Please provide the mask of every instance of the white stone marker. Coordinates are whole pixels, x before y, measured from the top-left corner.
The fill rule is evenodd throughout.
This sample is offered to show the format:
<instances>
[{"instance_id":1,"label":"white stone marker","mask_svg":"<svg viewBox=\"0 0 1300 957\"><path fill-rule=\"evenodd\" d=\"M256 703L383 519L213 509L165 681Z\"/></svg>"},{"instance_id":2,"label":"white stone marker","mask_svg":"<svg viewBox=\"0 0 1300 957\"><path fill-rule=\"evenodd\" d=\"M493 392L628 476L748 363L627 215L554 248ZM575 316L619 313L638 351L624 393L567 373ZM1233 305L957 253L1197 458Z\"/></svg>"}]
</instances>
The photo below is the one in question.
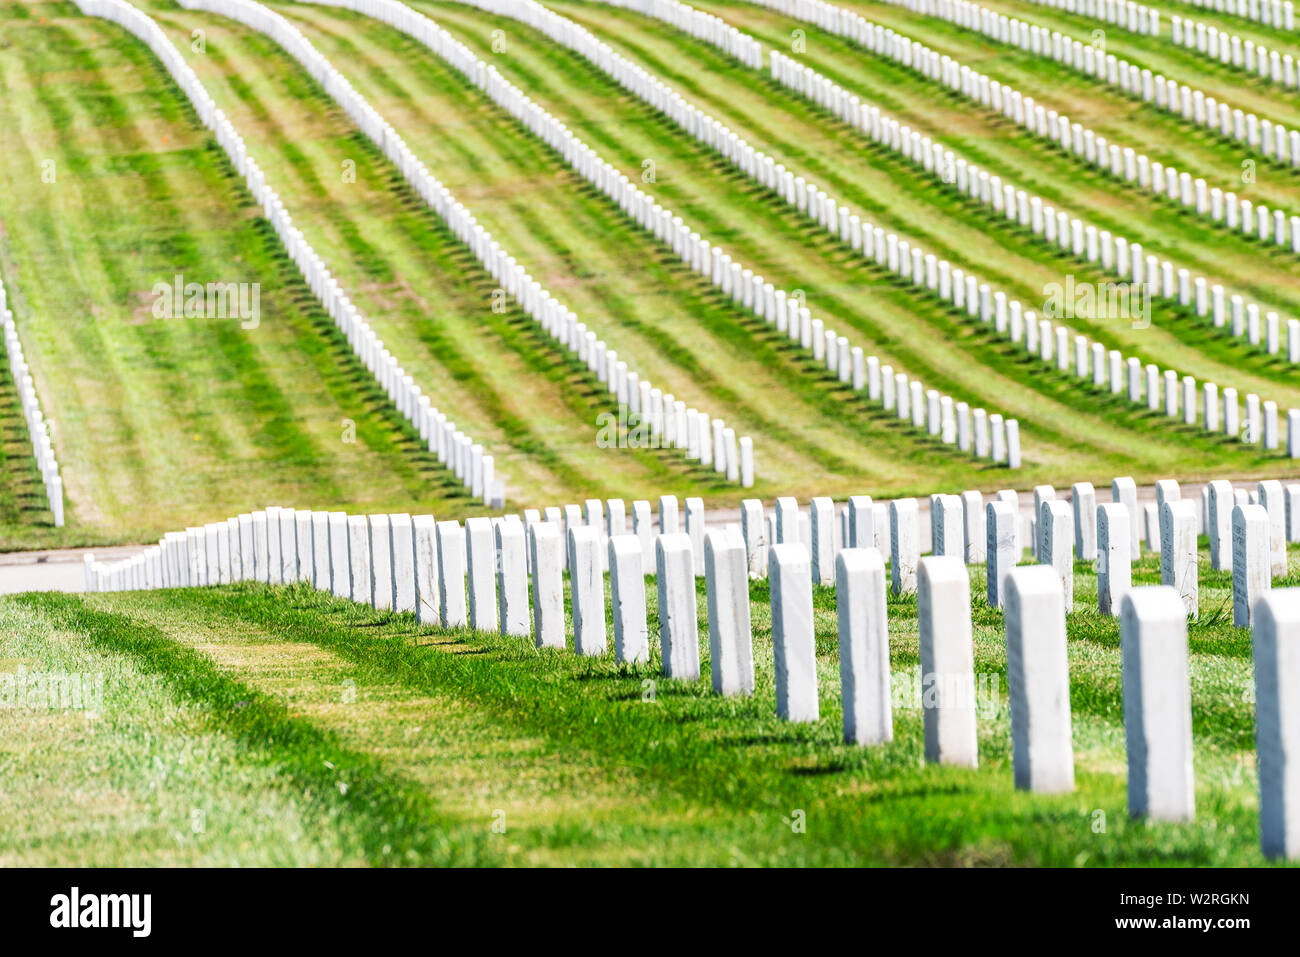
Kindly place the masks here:
<instances>
[{"instance_id":1,"label":"white stone marker","mask_svg":"<svg viewBox=\"0 0 1300 957\"><path fill-rule=\"evenodd\" d=\"M568 559L575 653L584 656L602 655L606 646L606 629L603 579L599 557L600 543L600 530L591 526L571 527L568 531Z\"/></svg>"},{"instance_id":2,"label":"white stone marker","mask_svg":"<svg viewBox=\"0 0 1300 957\"><path fill-rule=\"evenodd\" d=\"M963 504L960 496L945 494L931 496L930 516L932 539L932 554L958 558L964 562L965 548L965 538Z\"/></svg>"},{"instance_id":3,"label":"white stone marker","mask_svg":"<svg viewBox=\"0 0 1300 957\"><path fill-rule=\"evenodd\" d=\"M700 677L697 606L694 582L693 551L689 537L682 532L658 536L656 548L657 582L662 672L669 677L693 681Z\"/></svg>"},{"instance_id":4,"label":"white stone marker","mask_svg":"<svg viewBox=\"0 0 1300 957\"><path fill-rule=\"evenodd\" d=\"M296 508L282 508L279 513L279 532L280 566L278 582L284 584L291 584L297 580L298 566ZM201 576L204 570L203 564L199 564L199 571ZM203 579L199 578L195 580L196 585ZM372 539L372 553L374 544Z\"/></svg>"},{"instance_id":5,"label":"white stone marker","mask_svg":"<svg viewBox=\"0 0 1300 957\"><path fill-rule=\"evenodd\" d=\"M349 516L347 520L349 565L350 571L350 600L368 605L373 600L368 522L365 516ZM258 516L254 515L255 524Z\"/></svg>"},{"instance_id":6,"label":"white stone marker","mask_svg":"<svg viewBox=\"0 0 1300 957\"><path fill-rule=\"evenodd\" d=\"M755 687L747 564L744 545L738 537L724 530L714 530L707 533L705 543L707 607L713 691L724 696L745 695L752 693Z\"/></svg>"},{"instance_id":7,"label":"white stone marker","mask_svg":"<svg viewBox=\"0 0 1300 957\"><path fill-rule=\"evenodd\" d=\"M404 514L389 515L389 539L391 552L390 559L393 564L393 611L415 611L415 528L411 523L411 516Z\"/></svg>"},{"instance_id":8,"label":"white stone marker","mask_svg":"<svg viewBox=\"0 0 1300 957\"><path fill-rule=\"evenodd\" d=\"M852 548L873 548L876 543L876 534L874 526L875 516L875 507L869 496L851 496L848 500L847 510L849 534L845 546Z\"/></svg>"},{"instance_id":9,"label":"white stone marker","mask_svg":"<svg viewBox=\"0 0 1300 957\"><path fill-rule=\"evenodd\" d=\"M800 542L800 513L797 500L791 497L782 497L777 499L775 504L776 532L776 538L774 544L794 544Z\"/></svg>"},{"instance_id":10,"label":"white stone marker","mask_svg":"<svg viewBox=\"0 0 1300 957\"><path fill-rule=\"evenodd\" d=\"M979 564L985 561L987 542L985 510L982 493L972 490L963 492L960 498L963 507L964 549L964 561L968 564Z\"/></svg>"},{"instance_id":11,"label":"white stone marker","mask_svg":"<svg viewBox=\"0 0 1300 957\"><path fill-rule=\"evenodd\" d=\"M1076 557L1082 561L1094 561L1097 557L1097 512L1096 493L1092 484L1087 482L1073 484L1071 494L1074 517L1074 544Z\"/></svg>"},{"instance_id":12,"label":"white stone marker","mask_svg":"<svg viewBox=\"0 0 1300 957\"><path fill-rule=\"evenodd\" d=\"M797 722L816 722L819 716L819 705L817 692L810 562L808 550L800 544L779 544L771 549L769 572L773 648L775 664L777 715L784 719Z\"/></svg>"},{"instance_id":13,"label":"white stone marker","mask_svg":"<svg viewBox=\"0 0 1300 957\"><path fill-rule=\"evenodd\" d=\"M315 553L313 513L309 510L297 510L295 514L296 563L294 581L303 581L315 586L313 566ZM210 583L218 583L221 579L221 558L219 548L209 555L208 564Z\"/></svg>"},{"instance_id":14,"label":"white stone marker","mask_svg":"<svg viewBox=\"0 0 1300 957\"><path fill-rule=\"evenodd\" d=\"M1235 627L1251 627L1254 605L1271 586L1269 551L1269 535L1268 514L1261 505L1235 505L1232 515L1232 539L1233 621Z\"/></svg>"},{"instance_id":15,"label":"white stone marker","mask_svg":"<svg viewBox=\"0 0 1300 957\"><path fill-rule=\"evenodd\" d=\"M1130 815L1166 821L1191 820L1194 816L1194 788L1191 707L1186 614L1183 602L1175 589L1164 586L1135 587L1123 598L1120 622L1124 717L1128 766L1128 803Z\"/></svg>"},{"instance_id":16,"label":"white stone marker","mask_svg":"<svg viewBox=\"0 0 1300 957\"><path fill-rule=\"evenodd\" d=\"M1262 597L1256 607L1253 631L1253 653L1256 696L1256 724L1257 764L1259 774L1261 847L1266 857L1300 859L1300 589L1275 589Z\"/></svg>"},{"instance_id":17,"label":"white stone marker","mask_svg":"<svg viewBox=\"0 0 1300 957\"><path fill-rule=\"evenodd\" d=\"M1074 789L1068 661L1064 598L1061 583L1052 570L1042 565L1015 569L1006 579L1005 624L1007 648L1007 674L1013 747L1014 780L1016 788L1043 793L1066 793ZM1120 503L1101 506L1116 511L1118 524L1128 521L1125 507ZM1126 538L1118 543L1125 550L1129 544Z\"/></svg>"},{"instance_id":18,"label":"white stone marker","mask_svg":"<svg viewBox=\"0 0 1300 957\"><path fill-rule=\"evenodd\" d=\"M999 500L988 503L986 510L986 526L987 532L986 557L987 601L990 607L1001 607L1004 590L1005 577L1018 563L1017 525L1019 520L1018 512L1008 501Z\"/></svg>"},{"instance_id":19,"label":"white stone marker","mask_svg":"<svg viewBox=\"0 0 1300 957\"><path fill-rule=\"evenodd\" d=\"M768 536L766 519L762 502L756 499L743 500L741 509L742 533L746 548L748 574L753 578L765 578L767 570Z\"/></svg>"},{"instance_id":20,"label":"white stone marker","mask_svg":"<svg viewBox=\"0 0 1300 957\"><path fill-rule=\"evenodd\" d=\"M1216 571L1232 569L1231 535L1231 518L1235 500L1234 493L1230 482L1221 480L1209 482L1209 527L1207 531L1209 536L1211 568Z\"/></svg>"},{"instance_id":21,"label":"white stone marker","mask_svg":"<svg viewBox=\"0 0 1300 957\"><path fill-rule=\"evenodd\" d=\"M655 533L652 522L650 504L648 500L635 500L632 504L632 513L633 533L637 536L642 548L642 568L652 570L654 563L654 541Z\"/></svg>"},{"instance_id":22,"label":"white stone marker","mask_svg":"<svg viewBox=\"0 0 1300 957\"><path fill-rule=\"evenodd\" d=\"M536 646L562 649L566 648L563 584L564 548L558 524L550 521L536 524L528 530L530 557L533 570L532 581L533 630Z\"/></svg>"},{"instance_id":23,"label":"white stone marker","mask_svg":"<svg viewBox=\"0 0 1300 957\"><path fill-rule=\"evenodd\" d=\"M891 590L895 596L914 593L917 589L917 569L919 561L918 508L916 499L898 499L890 502L891 558L890 562Z\"/></svg>"},{"instance_id":24,"label":"white stone marker","mask_svg":"<svg viewBox=\"0 0 1300 957\"><path fill-rule=\"evenodd\" d=\"M963 561L955 557L929 556L920 559L918 579L918 618L919 622L925 756L927 762L973 767L978 764L974 663L970 610L969 577Z\"/></svg>"},{"instance_id":25,"label":"white stone marker","mask_svg":"<svg viewBox=\"0 0 1300 957\"><path fill-rule=\"evenodd\" d=\"M271 584L282 583L281 549L280 544L280 508L272 506L266 509L263 514L265 518L265 551L258 557L265 557L264 567L260 569L259 580ZM189 567L186 565L181 568L181 582L188 582ZM366 573L369 579L369 568ZM183 556L187 553L182 549ZM255 514L255 521L259 517Z\"/></svg>"},{"instance_id":26,"label":"white stone marker","mask_svg":"<svg viewBox=\"0 0 1300 957\"><path fill-rule=\"evenodd\" d=\"M810 544L811 560L811 579L814 585L828 586L834 583L834 561L835 553L834 530L834 504L832 499L823 497L812 498L810 505L810 514L811 536Z\"/></svg>"},{"instance_id":27,"label":"white stone marker","mask_svg":"<svg viewBox=\"0 0 1300 957\"><path fill-rule=\"evenodd\" d=\"M1122 598L1132 585L1129 522L1128 508L1121 503L1105 503L1097 507L1098 566L1099 612L1105 615L1118 616Z\"/></svg>"},{"instance_id":28,"label":"white stone marker","mask_svg":"<svg viewBox=\"0 0 1300 957\"><path fill-rule=\"evenodd\" d=\"M1280 481L1266 480L1258 483L1259 504L1264 507L1268 515L1271 578L1283 577L1287 574L1288 564L1286 545L1286 506L1284 490Z\"/></svg>"},{"instance_id":29,"label":"white stone marker","mask_svg":"<svg viewBox=\"0 0 1300 957\"><path fill-rule=\"evenodd\" d=\"M640 540L633 535L617 535L610 538L607 546L610 575L611 606L614 630L615 658L619 664L640 664L649 661L649 649L643 558Z\"/></svg>"},{"instance_id":30,"label":"white stone marker","mask_svg":"<svg viewBox=\"0 0 1300 957\"><path fill-rule=\"evenodd\" d=\"M436 534L436 521L431 514L413 516L413 554L417 621L421 624L432 624L440 621L439 608L440 608Z\"/></svg>"},{"instance_id":31,"label":"white stone marker","mask_svg":"<svg viewBox=\"0 0 1300 957\"><path fill-rule=\"evenodd\" d=\"M494 631L498 629L496 582L496 558L492 519L484 517L468 518L465 523L465 547L468 584L468 619L470 628L477 631Z\"/></svg>"},{"instance_id":32,"label":"white stone marker","mask_svg":"<svg viewBox=\"0 0 1300 957\"><path fill-rule=\"evenodd\" d=\"M312 539L313 543L311 583L318 589L328 591L332 590L331 581L329 524L330 514L324 511L314 511L312 515ZM231 549L232 566L230 570L232 575L237 575L237 550ZM237 527L232 538L232 542L237 542Z\"/></svg>"},{"instance_id":33,"label":"white stone marker","mask_svg":"<svg viewBox=\"0 0 1300 957\"><path fill-rule=\"evenodd\" d=\"M457 521L443 521L436 524L437 559L439 576L439 601L440 623L443 628L465 627L468 623L468 614L466 590L466 569L465 534Z\"/></svg>"},{"instance_id":34,"label":"white stone marker","mask_svg":"<svg viewBox=\"0 0 1300 957\"><path fill-rule=\"evenodd\" d=\"M370 548L371 570L371 605L377 610L388 610L392 609L393 593L393 573L390 520L388 514L367 515Z\"/></svg>"},{"instance_id":35,"label":"white stone marker","mask_svg":"<svg viewBox=\"0 0 1300 957\"><path fill-rule=\"evenodd\" d=\"M678 502L676 496L661 496L658 503L659 534L673 534L679 532L678 515Z\"/></svg>"},{"instance_id":36,"label":"white stone marker","mask_svg":"<svg viewBox=\"0 0 1300 957\"><path fill-rule=\"evenodd\" d=\"M685 499L685 530L691 540L692 545L695 573L697 577L704 577L704 536L706 528L704 503L701 498L694 497Z\"/></svg>"},{"instance_id":37,"label":"white stone marker","mask_svg":"<svg viewBox=\"0 0 1300 957\"><path fill-rule=\"evenodd\" d=\"M1067 613L1073 610L1073 580L1072 509L1065 502L1049 498L1043 502L1038 524L1039 547L1037 555L1038 563L1052 566L1061 578Z\"/></svg>"},{"instance_id":38,"label":"white stone marker","mask_svg":"<svg viewBox=\"0 0 1300 957\"><path fill-rule=\"evenodd\" d=\"M1129 514L1130 540L1130 556L1135 560L1141 557L1141 525L1143 517L1138 506L1136 482L1130 477L1121 477L1112 480L1112 502L1124 505Z\"/></svg>"},{"instance_id":39,"label":"white stone marker","mask_svg":"<svg viewBox=\"0 0 1300 957\"><path fill-rule=\"evenodd\" d=\"M507 519L494 524L495 549L497 554L497 584L499 629L502 634L521 637L530 635L530 614L528 593L527 552L525 531L522 521Z\"/></svg>"},{"instance_id":40,"label":"white stone marker","mask_svg":"<svg viewBox=\"0 0 1300 957\"><path fill-rule=\"evenodd\" d=\"M1194 619L1199 617L1197 540L1195 506L1191 501L1169 500L1161 509L1160 525L1161 579L1163 585L1171 587L1181 596L1188 617Z\"/></svg>"},{"instance_id":41,"label":"white stone marker","mask_svg":"<svg viewBox=\"0 0 1300 957\"><path fill-rule=\"evenodd\" d=\"M879 551L870 546L842 549L836 561L836 596L843 709L843 730L846 743L864 745L890 742L893 737L891 684L884 563Z\"/></svg>"}]
</instances>

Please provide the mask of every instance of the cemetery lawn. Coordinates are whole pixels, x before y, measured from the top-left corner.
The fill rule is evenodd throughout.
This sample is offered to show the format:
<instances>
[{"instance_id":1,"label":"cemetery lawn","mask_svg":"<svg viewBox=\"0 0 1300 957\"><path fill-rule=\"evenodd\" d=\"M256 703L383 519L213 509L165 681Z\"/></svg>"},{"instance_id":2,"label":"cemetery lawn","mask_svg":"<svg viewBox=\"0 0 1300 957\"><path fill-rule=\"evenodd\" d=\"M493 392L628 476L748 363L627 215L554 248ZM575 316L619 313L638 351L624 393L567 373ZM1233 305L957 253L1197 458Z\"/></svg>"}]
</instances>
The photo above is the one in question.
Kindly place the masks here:
<instances>
[{"instance_id":1,"label":"cemetery lawn","mask_svg":"<svg viewBox=\"0 0 1300 957\"><path fill-rule=\"evenodd\" d=\"M156 540L162 533L270 504L380 510L465 503L450 492L455 485L389 403L315 300L215 143L149 50L110 22L81 17L72 4L0 2L8 53L0 62L0 112L14 145L0 152L0 266L65 481L67 528L53 530L41 487L33 485L30 446L6 366L0 397L4 476L0 481L0 550ZM155 318L153 286L181 274L186 282L260 282L260 319L256 329L243 329L239 318Z\"/></svg>"},{"instance_id":2,"label":"cemetery lawn","mask_svg":"<svg viewBox=\"0 0 1300 957\"><path fill-rule=\"evenodd\" d=\"M1190 630L1198 818L1185 826L1128 820L1117 622L1083 610L1070 615L1070 669L1077 790L1068 796L1035 796L1013 790L1002 614L974 601L975 663L982 680L979 770L926 767L917 701L895 691L893 744L862 749L841 743L834 590L815 590L821 722L795 726L776 720L766 582L751 585L757 690L750 698L722 699L710 693L704 584L698 586L704 682L665 681L659 674L653 581L648 590L653 653L646 667L536 648L530 640L418 627L410 615L381 613L301 587L236 586L144 593L30 594L0 599L0 653L6 667L105 674L102 717L7 707L0 711L0 764L10 785L0 799L0 864L126 864L179 863L347 864L1056 865L1259 865L1250 635L1231 626L1230 580L1208 570L1202 550L1201 618ZM891 657L896 677L919 667L914 601L890 601ZM1078 608L1096 603L1095 577L1082 563L1075 572ZM1135 585L1159 582L1157 561L1149 554L1135 568ZM983 595L983 569L972 568L972 594ZM1295 574L1275 586L1300 586Z\"/></svg>"}]
</instances>

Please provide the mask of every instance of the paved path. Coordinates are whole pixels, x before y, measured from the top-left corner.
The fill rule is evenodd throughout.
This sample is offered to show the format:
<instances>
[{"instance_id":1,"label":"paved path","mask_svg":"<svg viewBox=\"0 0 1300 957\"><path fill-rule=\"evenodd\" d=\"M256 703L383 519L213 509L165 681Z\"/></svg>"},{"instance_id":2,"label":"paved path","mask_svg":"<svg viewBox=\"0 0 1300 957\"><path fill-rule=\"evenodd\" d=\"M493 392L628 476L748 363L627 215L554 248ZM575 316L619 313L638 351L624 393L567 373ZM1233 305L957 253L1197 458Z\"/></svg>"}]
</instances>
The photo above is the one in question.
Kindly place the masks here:
<instances>
[{"instance_id":1,"label":"paved path","mask_svg":"<svg viewBox=\"0 0 1300 957\"><path fill-rule=\"evenodd\" d=\"M69 549L50 551L19 552L0 554L0 595L26 591L61 591L76 592L83 591L85 582L83 565L85 553L93 553L99 560L117 560L130 557L144 550L144 546L119 546L88 549Z\"/></svg>"}]
</instances>

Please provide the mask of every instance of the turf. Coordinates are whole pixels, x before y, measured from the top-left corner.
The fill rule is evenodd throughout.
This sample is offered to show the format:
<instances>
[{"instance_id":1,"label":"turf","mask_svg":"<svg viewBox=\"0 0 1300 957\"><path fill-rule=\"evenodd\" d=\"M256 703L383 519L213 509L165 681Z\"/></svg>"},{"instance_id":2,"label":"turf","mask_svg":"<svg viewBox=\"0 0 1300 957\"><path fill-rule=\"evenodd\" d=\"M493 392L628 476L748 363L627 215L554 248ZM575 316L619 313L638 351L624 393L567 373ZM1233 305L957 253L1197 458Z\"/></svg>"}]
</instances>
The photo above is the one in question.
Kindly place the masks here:
<instances>
[{"instance_id":1,"label":"turf","mask_svg":"<svg viewBox=\"0 0 1300 957\"><path fill-rule=\"evenodd\" d=\"M445 474L388 402L312 297L215 144L147 49L111 24L70 15L71 5L39 4L39 16L6 2L0 12L10 45L0 62L0 110L15 146L0 153L0 262L64 477L68 527L56 532L34 500L30 470L22 465L10 382L2 392L7 461L0 501L0 549L155 539L165 531L280 502L379 509L456 500ZM243 329L238 319L155 319L152 286L180 274L195 282L259 282L262 317L256 329Z\"/></svg>"}]
</instances>

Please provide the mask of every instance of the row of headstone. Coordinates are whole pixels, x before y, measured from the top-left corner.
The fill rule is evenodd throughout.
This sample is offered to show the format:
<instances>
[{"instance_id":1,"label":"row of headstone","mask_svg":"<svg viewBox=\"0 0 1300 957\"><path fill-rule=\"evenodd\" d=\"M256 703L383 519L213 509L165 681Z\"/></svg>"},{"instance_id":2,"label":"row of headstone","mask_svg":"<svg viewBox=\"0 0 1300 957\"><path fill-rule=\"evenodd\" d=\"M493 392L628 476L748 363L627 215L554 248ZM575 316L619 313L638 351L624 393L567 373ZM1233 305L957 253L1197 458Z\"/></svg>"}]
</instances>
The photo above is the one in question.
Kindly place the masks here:
<instances>
[{"instance_id":1,"label":"row of headstone","mask_svg":"<svg viewBox=\"0 0 1300 957\"><path fill-rule=\"evenodd\" d=\"M255 198L311 290L347 340L354 354L381 385L392 404L412 425L429 449L484 506L504 507L504 481L495 473L494 458L435 406L387 348L295 225L278 194L267 184L264 172L248 153L241 137L201 84L176 47L149 16L122 0L75 0L83 13L109 19L131 32L149 46L193 104L204 126L210 129ZM260 6L233 1L241 13L256 17ZM234 16L233 7L224 6L213 11Z\"/></svg>"},{"instance_id":2,"label":"row of headstone","mask_svg":"<svg viewBox=\"0 0 1300 957\"><path fill-rule=\"evenodd\" d=\"M716 16L696 9L678 0L603 0L608 5L621 7L647 14L671 24L678 29L722 49L728 54L754 68L762 68L762 47L759 42Z\"/></svg>"},{"instance_id":3,"label":"row of headstone","mask_svg":"<svg viewBox=\"0 0 1300 957\"><path fill-rule=\"evenodd\" d=\"M1259 205L1157 161L1130 147L1123 147L1055 110L1046 110L1016 88L997 81L895 30L874 24L848 10L820 0L755 0L759 4L815 23L829 31L848 38L870 53L885 57L1001 115L1031 133L1057 145L1064 152L1109 175L1178 204L1230 230L1239 231L1300 254L1300 217ZM1057 214L1039 198L1003 185L1001 203L991 196L995 211L1000 207L1042 238L1070 247L1075 256L1083 256L1125 279L1146 275L1151 294L1177 299L1181 306L1194 306L1201 317L1212 312L1216 327L1224 327L1224 288L1149 257L1152 265L1123 238L1082 224L1082 242L1074 242L1073 221L1067 217L1063 227ZM1287 356L1290 363L1300 362L1300 321L1287 320ZM1219 109L1213 98L1191 91L1192 116L1200 122L1206 109ZM1276 330L1264 343L1272 355L1280 352ZM964 161L958 160L949 173L948 180L960 180ZM1239 338L1245 333L1241 322L1233 322L1232 334ZM1240 296L1233 295L1235 313L1241 311ZM1166 265L1170 274L1167 282L1158 282ZM1300 133L1294 133L1294 148L1300 148ZM1257 333L1249 344L1262 345ZM1278 322L1277 313L1268 313L1274 323Z\"/></svg>"},{"instance_id":4,"label":"row of headstone","mask_svg":"<svg viewBox=\"0 0 1300 957\"><path fill-rule=\"evenodd\" d=\"M420 622L533 638L537 648L568 648L564 607L564 564L567 556L574 653L588 657L607 654L606 603L598 530L585 524L562 529L549 520L526 527L516 516L436 523L432 516L369 515L271 509L167 536L142 556L111 565L86 564L98 587L183 587L249 579L274 583L302 583L385 610L414 612ZM1178 822L1194 817L1194 784L1186 610L1178 590L1164 585L1127 589L1118 600L1131 815ZM1070 792L1074 787L1066 623L1069 593L1055 567L1042 564L1009 569L1002 578L1014 778L1017 788L1043 793ZM1300 588L1260 594L1253 608L1262 847L1269 856L1300 857L1300 707ZM951 554L920 557L916 569L925 758L927 762L976 768L979 760L969 577L965 561ZM884 563L879 549L850 547L839 552L834 565L844 740L864 746L893 740L892 703ZM809 550L802 542L779 542L768 549L776 714L784 720L815 723L820 717ZM746 544L734 525L703 536L711 680L715 694L753 694L755 679ZM661 670L666 677L695 682L701 678L694 546L688 533L670 532L654 537ZM643 549L636 534L621 534L606 541L615 660L642 665L650 659ZM1117 521L1113 543L1127 543L1125 504L1102 505L1103 522ZM1043 512L1060 521L1064 503L1046 499Z\"/></svg>"},{"instance_id":5,"label":"row of headstone","mask_svg":"<svg viewBox=\"0 0 1300 957\"><path fill-rule=\"evenodd\" d=\"M841 381L918 429L959 451L1015 468L1020 464L1019 421L952 399L863 351L812 314L799 295L779 289L699 235L598 155L490 67L486 68L488 94L557 149L579 173L620 204L620 208L742 308L763 319ZM697 109L652 74L624 58L575 23L530 0L522 0L500 10L491 0L466 0L471 5L519 19L581 55L690 134L846 242L876 259L877 264L929 291L947 293L952 275L961 280L961 271L950 274L948 266L870 225L754 148L714 118ZM359 9L390 4L394 0L344 0ZM962 284L955 294L959 305L966 287ZM403 29L418 37L414 24Z\"/></svg>"},{"instance_id":6,"label":"row of headstone","mask_svg":"<svg viewBox=\"0 0 1300 957\"><path fill-rule=\"evenodd\" d=\"M796 59L773 50L771 73L773 79L815 102L878 143L894 151L942 183L990 208L994 216L1019 223L1066 255L1100 265L1133 284L1117 307L1136 321L1149 321L1149 297L1156 294L1171 299L1205 317L1212 312L1215 328L1226 327L1225 290L1152 255L1145 255L1142 246L1074 218L958 157L937 142L887 115ZM1043 361L1085 380L1090 377L1089 356L1094 356L1091 373L1095 387L1109 382L1112 394L1121 394L1124 384L1117 369L1129 367L1129 401L1144 402L1140 379L1133 385L1134 370L1141 372L1140 360L1113 351L1025 310L1020 302L980 284L974 276L964 276L964 286L946 261L933 261L922 278L912 277L955 306L964 301L967 313L981 319ZM1281 351L1283 320L1275 311L1266 313L1261 327L1259 306L1232 295L1232 332L1275 354ZM1287 320L1288 360L1300 363L1300 320ZM1149 365L1145 401L1149 409L1159 410L1159 370ZM852 216L844 209L841 237L854 248L871 246L864 229L860 241L854 237ZM877 259L893 258L895 238L890 236L888 249L880 250ZM1290 437L1290 451L1300 457L1300 434ZM1177 416L1177 391L1171 391L1166 398ZM1170 369L1165 375L1176 381L1184 377ZM912 259L920 261L921 251L911 248ZM1194 402L1185 407L1194 419ZM1300 416L1287 416L1290 423L1300 422ZM1104 366L1099 351L1110 361Z\"/></svg>"},{"instance_id":7,"label":"row of headstone","mask_svg":"<svg viewBox=\"0 0 1300 957\"><path fill-rule=\"evenodd\" d=\"M1279 5L1278 0L1182 0L1180 1L1200 8L1228 14L1291 31L1295 28L1294 7L1291 0L1284 0Z\"/></svg>"},{"instance_id":8,"label":"row of headstone","mask_svg":"<svg viewBox=\"0 0 1300 957\"><path fill-rule=\"evenodd\" d=\"M655 386L547 290L489 234L416 157L396 131L350 85L290 22L250 0L185 0L191 6L216 10L269 34L305 66L395 164L407 180L471 250L494 279L547 334L581 363L620 408L638 419L628 427L646 426L648 447L673 448L743 487L753 486L753 439L739 436L723 420L691 407ZM502 79L497 71L433 21L396 0L310 0L372 16L419 40L511 112L527 127L562 152L561 140L573 149L587 150L564 126ZM579 170L617 201L612 166L588 163Z\"/></svg>"},{"instance_id":9,"label":"row of headstone","mask_svg":"<svg viewBox=\"0 0 1300 957\"><path fill-rule=\"evenodd\" d=\"M1211 110L1212 96L1113 56L1098 52L1091 42L1083 42L995 12L969 0L884 0L884 2L945 20L961 28L976 31L993 40L1053 60L1132 96L1152 103L1222 137L1238 142L1283 165L1300 166L1300 134L1219 101ZM1204 104L1203 112L1195 110L1194 103Z\"/></svg>"},{"instance_id":10,"label":"row of headstone","mask_svg":"<svg viewBox=\"0 0 1300 957\"><path fill-rule=\"evenodd\" d=\"M1110 394L1127 396L1128 401L1193 425L1198 421L1196 379L1128 357L1024 309L1022 304L942 261L932 263L928 256L925 283L946 300L978 318L1037 359L1098 388L1109 387ZM1275 451L1282 446L1277 404L1247 395L1247 426L1240 427L1236 389L1223 389L1223 416L1219 414L1218 385L1205 383L1202 401L1206 431L1219 431ZM940 148L915 131L905 136L906 127L881 119L876 108L861 107L856 97L846 97L842 117L941 177L945 159L935 156ZM825 104L844 92L829 84L811 83L812 70L773 50L773 74ZM998 203L997 179L980 171L980 180L959 160L955 172L958 188ZM1300 458L1300 410L1287 411L1288 455ZM1238 310L1250 318L1247 337L1258 342L1260 334L1258 307L1239 310L1240 297L1233 296L1235 330ZM878 249L878 258L892 259L898 247L907 246L891 234ZM859 240L853 230L855 217L846 217L850 246L859 241L864 250L873 248L864 226ZM1278 349L1280 318L1270 312L1267 323L1269 348ZM1079 220L1062 221L1062 230L1071 224L1080 249L1084 249L1085 237L1092 236ZM1300 321L1291 320L1289 347L1300 360ZM1032 204L1008 204L1030 225ZM1128 247L1122 238L1116 242L1136 254L1135 270L1141 260L1141 246ZM1163 279L1172 284L1172 266L1165 262L1160 269ZM1147 269L1156 269L1155 257L1146 257ZM1038 224L1044 228L1055 221L1048 215ZM1180 288L1189 281L1185 271L1180 272ZM911 250L914 260L920 252Z\"/></svg>"},{"instance_id":11,"label":"row of headstone","mask_svg":"<svg viewBox=\"0 0 1300 957\"><path fill-rule=\"evenodd\" d=\"M1160 36L1160 14L1156 9L1127 0L1029 0L1029 2L1042 6L1046 6L1087 18L1099 20L1143 35Z\"/></svg>"},{"instance_id":12,"label":"row of headstone","mask_svg":"<svg viewBox=\"0 0 1300 957\"><path fill-rule=\"evenodd\" d=\"M55 527L64 526L63 483L52 445L49 426L44 417L29 367L25 358L12 312L8 305L5 284L0 276L0 327L9 369L23 413L35 460L41 476L46 498Z\"/></svg>"},{"instance_id":13,"label":"row of headstone","mask_svg":"<svg viewBox=\"0 0 1300 957\"><path fill-rule=\"evenodd\" d=\"M1242 38L1234 33L1200 22L1173 16L1171 34L1172 42L1221 64L1245 71L1266 82L1297 88L1297 73L1295 57Z\"/></svg>"}]
</instances>

